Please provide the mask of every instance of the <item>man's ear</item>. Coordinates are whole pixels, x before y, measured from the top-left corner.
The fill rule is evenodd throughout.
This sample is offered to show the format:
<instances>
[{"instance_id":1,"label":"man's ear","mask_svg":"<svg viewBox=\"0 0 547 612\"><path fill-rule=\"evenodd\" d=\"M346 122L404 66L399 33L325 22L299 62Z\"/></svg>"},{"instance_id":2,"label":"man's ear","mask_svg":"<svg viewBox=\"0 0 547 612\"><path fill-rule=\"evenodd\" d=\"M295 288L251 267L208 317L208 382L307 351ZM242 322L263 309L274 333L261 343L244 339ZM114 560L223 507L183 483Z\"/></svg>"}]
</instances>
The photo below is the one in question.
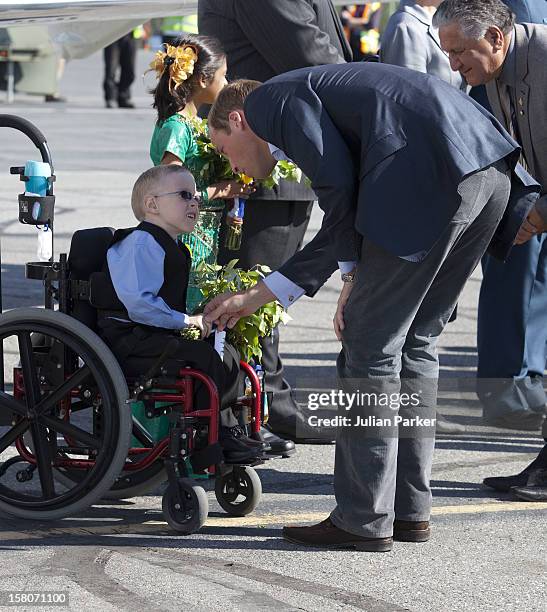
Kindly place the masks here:
<instances>
[{"instance_id":1,"label":"man's ear","mask_svg":"<svg viewBox=\"0 0 547 612\"><path fill-rule=\"evenodd\" d=\"M243 111L239 110L234 110L229 113L228 118L230 127L233 131L233 129L239 130L244 128L246 124L244 115Z\"/></svg>"},{"instance_id":2,"label":"man's ear","mask_svg":"<svg viewBox=\"0 0 547 612\"><path fill-rule=\"evenodd\" d=\"M491 44L494 51L498 51L503 49L504 42L505 38L503 33L500 29L495 26L491 26L486 32L485 35L485 39Z\"/></svg>"}]
</instances>

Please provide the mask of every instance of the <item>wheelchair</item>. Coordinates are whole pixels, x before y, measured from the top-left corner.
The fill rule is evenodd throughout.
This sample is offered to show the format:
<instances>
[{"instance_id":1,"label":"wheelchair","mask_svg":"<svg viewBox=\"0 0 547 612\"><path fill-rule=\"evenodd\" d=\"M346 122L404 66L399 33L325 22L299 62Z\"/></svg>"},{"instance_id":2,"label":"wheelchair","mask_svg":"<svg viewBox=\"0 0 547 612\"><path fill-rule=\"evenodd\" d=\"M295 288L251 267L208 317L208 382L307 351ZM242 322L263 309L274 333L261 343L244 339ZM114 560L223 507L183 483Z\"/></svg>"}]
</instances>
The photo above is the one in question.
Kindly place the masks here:
<instances>
[{"instance_id":1,"label":"wheelchair","mask_svg":"<svg viewBox=\"0 0 547 612\"><path fill-rule=\"evenodd\" d=\"M213 478L216 500L229 515L244 516L254 511L261 497L261 481L254 467L268 458L262 457L246 464L226 464L218 442L219 396L213 381L203 372L184 366L176 376L162 368L173 352L169 344L148 371L133 379L125 377L117 360L97 333L97 310L94 306L93 273L100 270L114 230L102 227L77 231L72 238L69 255L60 254L58 261L27 262L25 277L42 281L44 288L44 308L18 308L0 315L0 511L16 517L40 520L57 520L77 514L103 499L122 499L142 495L168 481L162 501L163 513L170 527L182 535L198 532L208 516L208 499L203 485ZM28 135L52 170L45 197L19 195L19 220L23 223L53 227L53 168L47 143L42 133L31 123L13 115L0 115L0 127L11 127ZM240 362L247 381L246 390L233 407L247 424L248 434L258 439L265 404L262 383L251 364ZM193 407L193 388L198 381L208 390L209 402L207 409ZM23 167L9 169L26 181ZM4 351L10 368L4 373Z\"/></svg>"}]
</instances>

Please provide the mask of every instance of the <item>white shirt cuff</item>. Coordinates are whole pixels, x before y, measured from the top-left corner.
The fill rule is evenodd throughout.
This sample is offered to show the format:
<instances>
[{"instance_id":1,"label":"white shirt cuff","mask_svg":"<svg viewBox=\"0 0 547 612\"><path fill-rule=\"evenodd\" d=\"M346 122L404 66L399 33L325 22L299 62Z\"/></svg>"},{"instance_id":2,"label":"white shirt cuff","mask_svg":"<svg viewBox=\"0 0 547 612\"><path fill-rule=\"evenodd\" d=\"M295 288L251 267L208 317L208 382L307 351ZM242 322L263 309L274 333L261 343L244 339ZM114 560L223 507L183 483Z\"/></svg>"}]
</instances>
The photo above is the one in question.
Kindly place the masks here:
<instances>
[{"instance_id":1,"label":"white shirt cuff","mask_svg":"<svg viewBox=\"0 0 547 612\"><path fill-rule=\"evenodd\" d=\"M356 267L357 263L356 261L342 261L338 263L340 271L342 274L347 273L345 274L349 273Z\"/></svg>"},{"instance_id":2,"label":"white shirt cuff","mask_svg":"<svg viewBox=\"0 0 547 612\"><path fill-rule=\"evenodd\" d=\"M175 325L174 329L181 329L189 326L189 317L187 314L176 311L173 311L173 316L175 324Z\"/></svg>"},{"instance_id":3,"label":"white shirt cuff","mask_svg":"<svg viewBox=\"0 0 547 612\"><path fill-rule=\"evenodd\" d=\"M294 283L289 279L278 272L274 272L269 275L263 281L270 291L275 295L277 300L286 308L287 308L305 294L305 290Z\"/></svg>"}]
</instances>

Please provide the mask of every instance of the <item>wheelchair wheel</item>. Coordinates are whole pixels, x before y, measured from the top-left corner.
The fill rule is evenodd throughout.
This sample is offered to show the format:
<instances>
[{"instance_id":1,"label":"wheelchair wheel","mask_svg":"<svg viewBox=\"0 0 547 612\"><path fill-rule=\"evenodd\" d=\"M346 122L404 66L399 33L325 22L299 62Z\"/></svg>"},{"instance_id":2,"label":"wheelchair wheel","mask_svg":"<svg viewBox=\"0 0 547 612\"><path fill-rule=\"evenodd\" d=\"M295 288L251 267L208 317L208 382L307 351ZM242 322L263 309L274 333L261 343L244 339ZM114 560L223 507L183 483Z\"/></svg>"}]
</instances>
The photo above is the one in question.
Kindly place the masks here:
<instances>
[{"instance_id":1,"label":"wheelchair wheel","mask_svg":"<svg viewBox=\"0 0 547 612\"><path fill-rule=\"evenodd\" d=\"M131 431L131 413L127 403L128 393L125 379L115 358L109 349L95 333L75 319L57 311L34 308L14 310L0 316L0 339L4 344L7 365L15 365L13 381L6 380L6 391L0 391L0 415L9 416L10 426L0 428L0 466L8 466L0 476L0 510L17 517L42 520L60 519L77 513L87 508L104 496L124 467L129 447ZM29 463L28 478L17 478L18 469L6 462L21 454ZM75 468L82 476L76 479L60 478L59 474Z\"/></svg>"},{"instance_id":2,"label":"wheelchair wheel","mask_svg":"<svg viewBox=\"0 0 547 612\"><path fill-rule=\"evenodd\" d=\"M229 514L233 516L245 516L251 513L255 509L259 502L261 497L262 491L261 481L259 476L253 468L248 466L235 466L231 471L223 475L219 476L215 479L215 492L216 498L220 506Z\"/></svg>"},{"instance_id":3,"label":"wheelchair wheel","mask_svg":"<svg viewBox=\"0 0 547 612\"><path fill-rule=\"evenodd\" d=\"M197 532L204 524L208 515L208 500L207 495L204 489L189 478L179 478L176 483L180 490L182 505L178 502L171 486L166 490L162 500L162 509L165 517L170 527L180 533L187 535Z\"/></svg>"}]
</instances>

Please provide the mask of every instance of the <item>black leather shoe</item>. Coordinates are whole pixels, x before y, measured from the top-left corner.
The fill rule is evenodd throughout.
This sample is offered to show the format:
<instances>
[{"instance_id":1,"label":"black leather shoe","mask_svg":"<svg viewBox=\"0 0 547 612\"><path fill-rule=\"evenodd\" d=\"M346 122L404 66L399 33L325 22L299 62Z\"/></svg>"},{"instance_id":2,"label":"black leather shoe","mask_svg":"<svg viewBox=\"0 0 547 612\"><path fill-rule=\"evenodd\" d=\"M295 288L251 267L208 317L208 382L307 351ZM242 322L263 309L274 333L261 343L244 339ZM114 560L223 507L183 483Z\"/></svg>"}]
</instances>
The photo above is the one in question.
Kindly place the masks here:
<instances>
[{"instance_id":1,"label":"black leather shoe","mask_svg":"<svg viewBox=\"0 0 547 612\"><path fill-rule=\"evenodd\" d=\"M512 487L526 486L528 479L528 473L525 471L515 475L494 477L488 477L483 480L484 485L500 492L509 492Z\"/></svg>"},{"instance_id":2,"label":"black leather shoe","mask_svg":"<svg viewBox=\"0 0 547 612\"><path fill-rule=\"evenodd\" d=\"M230 428L221 426L219 436L219 442L222 448L225 459L227 463L244 463L262 458L265 451L270 450L270 447L263 442L247 437L242 429L238 425Z\"/></svg>"},{"instance_id":3,"label":"black leather shoe","mask_svg":"<svg viewBox=\"0 0 547 612\"><path fill-rule=\"evenodd\" d=\"M526 486L520 487L512 487L510 492L520 499L527 501L547 501L547 469L538 469L532 471L528 474L528 478Z\"/></svg>"},{"instance_id":4,"label":"black leather shoe","mask_svg":"<svg viewBox=\"0 0 547 612\"><path fill-rule=\"evenodd\" d=\"M135 106L131 101L125 100L119 100L118 103L119 108L133 109L136 107Z\"/></svg>"},{"instance_id":5,"label":"black leather shoe","mask_svg":"<svg viewBox=\"0 0 547 612\"><path fill-rule=\"evenodd\" d=\"M524 431L538 431L541 429L544 419L544 414L530 411L521 411L521 414L516 413L496 415L487 414L483 413L483 422L488 425L495 427L519 430Z\"/></svg>"},{"instance_id":6,"label":"black leather shoe","mask_svg":"<svg viewBox=\"0 0 547 612\"><path fill-rule=\"evenodd\" d=\"M310 526L292 526L284 527L282 533L284 539L290 542L306 546L330 549L351 549L360 551L375 552L389 552L393 546L393 537L379 538L368 538L352 534L337 527L328 518L318 524Z\"/></svg>"},{"instance_id":7,"label":"black leather shoe","mask_svg":"<svg viewBox=\"0 0 547 612\"><path fill-rule=\"evenodd\" d=\"M314 413L300 408L299 412L288 418L278 420L270 416L268 424L268 429L277 435L292 441L298 444L332 444L336 436L336 427L315 427L309 424L309 417L314 416Z\"/></svg>"},{"instance_id":8,"label":"black leather shoe","mask_svg":"<svg viewBox=\"0 0 547 612\"><path fill-rule=\"evenodd\" d=\"M271 450L265 452L267 455L276 456L280 456L284 458L287 458L296 452L295 445L292 440L287 440L276 435L265 426L260 429L259 435L262 441L269 445Z\"/></svg>"},{"instance_id":9,"label":"black leather shoe","mask_svg":"<svg viewBox=\"0 0 547 612\"><path fill-rule=\"evenodd\" d=\"M44 97L45 102L50 103L63 103L67 102L67 99L57 94L46 94Z\"/></svg>"}]
</instances>

